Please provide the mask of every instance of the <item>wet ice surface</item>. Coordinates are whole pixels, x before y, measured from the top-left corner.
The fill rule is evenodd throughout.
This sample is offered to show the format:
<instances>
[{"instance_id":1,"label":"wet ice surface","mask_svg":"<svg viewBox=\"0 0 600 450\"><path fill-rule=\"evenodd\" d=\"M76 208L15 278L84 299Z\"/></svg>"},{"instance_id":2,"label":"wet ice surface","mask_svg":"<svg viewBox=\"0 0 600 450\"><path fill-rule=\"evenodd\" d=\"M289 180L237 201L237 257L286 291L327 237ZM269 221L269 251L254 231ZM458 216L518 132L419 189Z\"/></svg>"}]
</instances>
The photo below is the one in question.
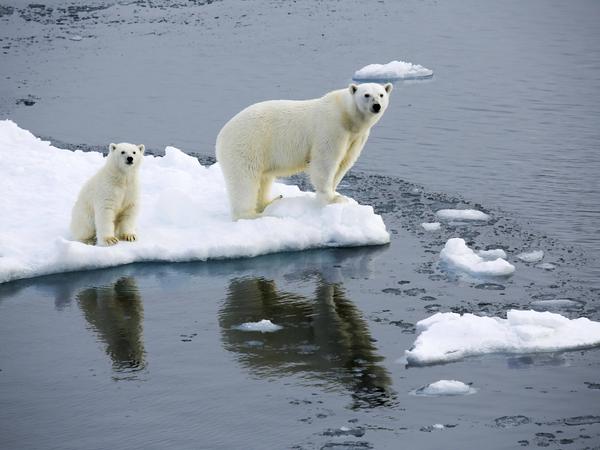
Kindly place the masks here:
<instances>
[{"instance_id":1,"label":"wet ice surface","mask_svg":"<svg viewBox=\"0 0 600 450\"><path fill-rule=\"evenodd\" d=\"M433 71L418 64L413 64L409 62L395 60L385 64L370 64L356 71L352 78L356 81L379 81L410 80L431 78L433 75Z\"/></svg>"},{"instance_id":2,"label":"wet ice surface","mask_svg":"<svg viewBox=\"0 0 600 450\"><path fill-rule=\"evenodd\" d=\"M392 234L392 244L383 248L313 251L231 262L131 265L109 270L55 276L0 285L0 447L81 449L114 448L247 448L250 441L270 449L371 448L467 448L484 441L487 448L592 448L600 442L598 406L600 350L481 356L443 365L407 368L396 360L416 339L415 324L439 311L504 317L509 309L545 308L569 317L599 320L597 258L569 241L597 248L598 37L597 4L518 2L511 4L400 2L352 3L340 9L329 3L180 2L78 3L69 8L56 0L30 6L11 0L1 6L0 112L37 133L97 150L112 141L139 141L156 150L172 145L210 156L219 126L248 103L271 98L311 98L348 83L355 70L369 63L400 57L436 69L432 82L396 85L389 110L372 134L354 172L345 179L340 191L376 208ZM497 280L457 277L439 265L439 252L452 237L462 237L471 249L503 249L516 270L511 278ZM432 380L458 380L478 388L477 395L424 398L408 393ZM433 234L419 224L435 221L439 209L476 209L491 214L490 222L449 221ZM267 318L284 328L274 333L242 333L233 327ZM543 248L545 266L521 261L514 255ZM365 26L382 31L348 42L349 31ZM564 67L582 68L567 83ZM303 177L293 180L308 189Z\"/></svg>"}]
</instances>

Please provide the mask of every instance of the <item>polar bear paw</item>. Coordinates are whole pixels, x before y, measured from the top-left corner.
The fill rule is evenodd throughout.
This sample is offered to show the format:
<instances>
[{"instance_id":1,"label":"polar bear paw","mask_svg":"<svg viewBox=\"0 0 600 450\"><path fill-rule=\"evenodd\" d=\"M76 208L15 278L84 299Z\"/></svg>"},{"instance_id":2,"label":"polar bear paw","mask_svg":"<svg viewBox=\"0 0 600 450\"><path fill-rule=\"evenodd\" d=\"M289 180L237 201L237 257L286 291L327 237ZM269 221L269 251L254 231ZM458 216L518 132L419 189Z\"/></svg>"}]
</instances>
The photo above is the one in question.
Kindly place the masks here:
<instances>
[{"instance_id":1,"label":"polar bear paw","mask_svg":"<svg viewBox=\"0 0 600 450\"><path fill-rule=\"evenodd\" d=\"M127 241L131 242L136 241L136 234L132 233L122 233L119 237L120 240Z\"/></svg>"},{"instance_id":2,"label":"polar bear paw","mask_svg":"<svg viewBox=\"0 0 600 450\"><path fill-rule=\"evenodd\" d=\"M332 202L330 203L346 203L349 201L348 197L345 196L340 194L336 194L333 198Z\"/></svg>"},{"instance_id":3,"label":"polar bear paw","mask_svg":"<svg viewBox=\"0 0 600 450\"><path fill-rule=\"evenodd\" d=\"M102 242L104 246L111 246L117 244L119 240L114 236L110 236L102 239Z\"/></svg>"}]
</instances>

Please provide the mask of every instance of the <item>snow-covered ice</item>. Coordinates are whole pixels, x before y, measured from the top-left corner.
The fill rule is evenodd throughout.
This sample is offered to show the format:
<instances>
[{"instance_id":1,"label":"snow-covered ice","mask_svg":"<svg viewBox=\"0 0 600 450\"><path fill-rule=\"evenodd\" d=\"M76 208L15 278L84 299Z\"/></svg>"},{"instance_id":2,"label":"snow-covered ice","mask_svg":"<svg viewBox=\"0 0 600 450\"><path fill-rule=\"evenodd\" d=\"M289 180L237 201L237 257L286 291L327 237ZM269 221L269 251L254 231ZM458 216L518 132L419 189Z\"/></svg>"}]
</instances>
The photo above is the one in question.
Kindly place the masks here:
<instances>
[{"instance_id":1,"label":"snow-covered ice","mask_svg":"<svg viewBox=\"0 0 600 450\"><path fill-rule=\"evenodd\" d=\"M404 352L408 364L421 365L450 362L470 356L476 356L491 353L526 353L560 351L588 348L600 345L600 322L591 321L587 318L569 319L559 314L547 312L509 310L506 318L476 316L472 314L438 313L418 322L416 327L419 334L410 350Z\"/></svg>"},{"instance_id":2,"label":"snow-covered ice","mask_svg":"<svg viewBox=\"0 0 600 450\"><path fill-rule=\"evenodd\" d=\"M542 260L544 256L544 252L541 250L536 250L532 251L526 252L521 253L516 256L519 259L524 262L532 263L541 261Z\"/></svg>"},{"instance_id":3,"label":"snow-covered ice","mask_svg":"<svg viewBox=\"0 0 600 450\"><path fill-rule=\"evenodd\" d=\"M424 79L433 77L433 71L420 65L416 65L409 62L399 61L394 60L386 64L370 64L360 69L354 73L353 78L356 81L386 81L405 80Z\"/></svg>"},{"instance_id":4,"label":"snow-covered ice","mask_svg":"<svg viewBox=\"0 0 600 450\"><path fill-rule=\"evenodd\" d=\"M457 380L439 380L439 381L432 383L415 390L413 395L426 396L450 396L467 395L475 393L477 391L469 385Z\"/></svg>"},{"instance_id":5,"label":"snow-covered ice","mask_svg":"<svg viewBox=\"0 0 600 450\"><path fill-rule=\"evenodd\" d=\"M427 231L436 231L440 229L441 225L439 222L433 222L429 223L422 223L421 226Z\"/></svg>"},{"instance_id":6,"label":"snow-covered ice","mask_svg":"<svg viewBox=\"0 0 600 450\"><path fill-rule=\"evenodd\" d=\"M493 260L499 258L507 259L507 256L506 252L502 249L492 249L490 250L479 250L477 251L477 255L487 260Z\"/></svg>"},{"instance_id":7,"label":"snow-covered ice","mask_svg":"<svg viewBox=\"0 0 600 450\"><path fill-rule=\"evenodd\" d=\"M489 215L478 210L470 209L444 209L436 211L436 215L441 219L447 220L474 221L487 221L491 218Z\"/></svg>"},{"instance_id":8,"label":"snow-covered ice","mask_svg":"<svg viewBox=\"0 0 600 450\"><path fill-rule=\"evenodd\" d=\"M515 271L515 267L500 257L490 260L477 254L467 246L464 240L460 238L451 238L446 243L440 254L441 261L448 265L451 269L471 275L476 276L506 276L510 275Z\"/></svg>"},{"instance_id":9,"label":"snow-covered ice","mask_svg":"<svg viewBox=\"0 0 600 450\"><path fill-rule=\"evenodd\" d=\"M269 319L264 319L257 322L250 322L244 323L233 328L242 331L260 332L263 333L270 332L274 332L279 330L283 328L282 326L272 323Z\"/></svg>"},{"instance_id":10,"label":"snow-covered ice","mask_svg":"<svg viewBox=\"0 0 600 450\"><path fill-rule=\"evenodd\" d=\"M262 254L313 248L385 244L389 242L389 235L381 217L375 214L371 206L360 205L354 201L320 207L313 193L301 192L298 187L276 183L273 190L274 195L282 194L284 198L272 204L260 219L231 222L223 177L218 164L205 168L194 158L172 147L167 147L165 157L146 156L140 170L141 202L137 242L121 242L112 247L95 247L70 240L68 229L72 207L84 182L105 163L100 153L62 150L38 139L9 120L0 121L0 206L4 213L0 217L0 282L54 273L113 266L141 261L186 261L258 256Z\"/></svg>"}]
</instances>

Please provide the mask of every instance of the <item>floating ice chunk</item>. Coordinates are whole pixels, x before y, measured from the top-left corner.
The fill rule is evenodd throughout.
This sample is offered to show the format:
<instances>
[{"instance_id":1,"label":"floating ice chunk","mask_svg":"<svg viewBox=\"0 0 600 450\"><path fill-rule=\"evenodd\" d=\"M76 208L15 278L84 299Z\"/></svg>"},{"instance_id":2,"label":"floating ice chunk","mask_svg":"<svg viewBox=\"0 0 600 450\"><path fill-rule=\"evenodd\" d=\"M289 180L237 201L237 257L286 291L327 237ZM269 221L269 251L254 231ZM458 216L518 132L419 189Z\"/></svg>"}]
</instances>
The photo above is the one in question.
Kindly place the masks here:
<instances>
[{"instance_id":1,"label":"floating ice chunk","mask_svg":"<svg viewBox=\"0 0 600 450\"><path fill-rule=\"evenodd\" d=\"M440 229L441 225L439 222L434 222L430 223L422 223L421 226L427 231L436 231Z\"/></svg>"},{"instance_id":2,"label":"floating ice chunk","mask_svg":"<svg viewBox=\"0 0 600 450\"><path fill-rule=\"evenodd\" d=\"M554 299L552 300L539 300L531 302L530 304L532 308L539 311L556 310L564 309L565 310L571 310L583 308L584 302L576 301L568 299Z\"/></svg>"},{"instance_id":3,"label":"floating ice chunk","mask_svg":"<svg viewBox=\"0 0 600 450\"><path fill-rule=\"evenodd\" d=\"M487 221L491 218L489 215L478 210L470 209L443 209L436 212L436 215L441 219L447 220L480 221Z\"/></svg>"},{"instance_id":4,"label":"floating ice chunk","mask_svg":"<svg viewBox=\"0 0 600 450\"><path fill-rule=\"evenodd\" d=\"M436 423L438 424L434 424L431 426L435 429L443 429L446 427L442 424Z\"/></svg>"},{"instance_id":5,"label":"floating ice chunk","mask_svg":"<svg viewBox=\"0 0 600 450\"><path fill-rule=\"evenodd\" d=\"M516 257L522 261L530 263L538 262L542 260L544 256L544 252L541 250L535 250L533 251L520 253Z\"/></svg>"},{"instance_id":6,"label":"floating ice chunk","mask_svg":"<svg viewBox=\"0 0 600 450\"><path fill-rule=\"evenodd\" d=\"M476 254L473 250L468 247L463 239L459 238L451 238L446 243L440 254L440 259L453 269L475 276L506 276L510 275L515 271L515 267L502 258L497 258L493 260L487 260Z\"/></svg>"},{"instance_id":7,"label":"floating ice chunk","mask_svg":"<svg viewBox=\"0 0 600 450\"><path fill-rule=\"evenodd\" d=\"M236 329L241 331L262 332L260 333L274 332L279 330L283 328L282 326L272 323L269 319L264 319L258 322L250 322L244 323L238 326L234 327Z\"/></svg>"},{"instance_id":8,"label":"floating ice chunk","mask_svg":"<svg viewBox=\"0 0 600 450\"><path fill-rule=\"evenodd\" d=\"M78 35L71 35L69 38L70 40L75 41L80 41L84 38L82 36Z\"/></svg>"},{"instance_id":9,"label":"floating ice chunk","mask_svg":"<svg viewBox=\"0 0 600 450\"><path fill-rule=\"evenodd\" d=\"M448 396L467 395L475 393L477 391L469 385L457 380L441 380L422 387L414 391L414 395L427 396Z\"/></svg>"},{"instance_id":10,"label":"floating ice chunk","mask_svg":"<svg viewBox=\"0 0 600 450\"><path fill-rule=\"evenodd\" d=\"M204 168L197 159L169 146L164 157L146 156L140 170L141 205L137 242L121 242L113 247L94 247L70 240L68 229L72 207L82 186L105 162L101 153L62 150L40 140L10 120L0 121L0 178L2 185L2 210L11 214L0 214L0 283L12 280L62 272L115 266L140 261L184 261L247 257L270 253L322 247L335 247L384 244L390 240L382 219L370 206L359 205L354 201L322 207L315 202L314 194L300 191L296 186L274 184L272 195L284 195L282 200L274 202L260 219L231 222L223 175L218 164Z\"/></svg>"},{"instance_id":11,"label":"floating ice chunk","mask_svg":"<svg viewBox=\"0 0 600 450\"><path fill-rule=\"evenodd\" d=\"M360 69L354 73L353 78L356 81L384 81L405 80L424 79L433 77L433 71L420 65L415 65L409 62L399 61L392 61L386 64L370 64Z\"/></svg>"},{"instance_id":12,"label":"floating ice chunk","mask_svg":"<svg viewBox=\"0 0 600 450\"><path fill-rule=\"evenodd\" d=\"M491 250L478 250L476 254L486 260L493 260L499 258L507 259L507 255L506 252L502 249L493 249Z\"/></svg>"},{"instance_id":13,"label":"floating ice chunk","mask_svg":"<svg viewBox=\"0 0 600 450\"><path fill-rule=\"evenodd\" d=\"M555 265L551 263L542 263L537 265L534 267L540 268L546 270L552 270L556 268L556 265Z\"/></svg>"},{"instance_id":14,"label":"floating ice chunk","mask_svg":"<svg viewBox=\"0 0 600 450\"><path fill-rule=\"evenodd\" d=\"M491 353L528 353L572 350L591 347L600 345L600 322L591 321L586 318L570 319L555 313L545 312L510 310L507 314L507 319L477 316L472 314L438 313L417 323L418 336L411 349L405 352L407 363L413 365L421 365L450 362L470 356L476 356Z\"/></svg>"}]
</instances>

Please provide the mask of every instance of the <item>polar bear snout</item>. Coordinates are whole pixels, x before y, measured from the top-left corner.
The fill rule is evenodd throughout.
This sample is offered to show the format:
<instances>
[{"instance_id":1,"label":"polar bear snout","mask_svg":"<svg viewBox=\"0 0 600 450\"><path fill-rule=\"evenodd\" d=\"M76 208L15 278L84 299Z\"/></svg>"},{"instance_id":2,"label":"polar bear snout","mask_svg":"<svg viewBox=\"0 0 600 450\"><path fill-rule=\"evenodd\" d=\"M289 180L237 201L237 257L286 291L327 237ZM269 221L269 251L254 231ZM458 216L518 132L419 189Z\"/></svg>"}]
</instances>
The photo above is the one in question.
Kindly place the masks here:
<instances>
[{"instance_id":1,"label":"polar bear snout","mask_svg":"<svg viewBox=\"0 0 600 450\"><path fill-rule=\"evenodd\" d=\"M126 159L126 163L129 165L133 164L134 158L132 156L128 156Z\"/></svg>"},{"instance_id":2,"label":"polar bear snout","mask_svg":"<svg viewBox=\"0 0 600 450\"><path fill-rule=\"evenodd\" d=\"M379 113L381 109L381 105L377 103L376 103L372 105L372 109L373 113Z\"/></svg>"}]
</instances>

